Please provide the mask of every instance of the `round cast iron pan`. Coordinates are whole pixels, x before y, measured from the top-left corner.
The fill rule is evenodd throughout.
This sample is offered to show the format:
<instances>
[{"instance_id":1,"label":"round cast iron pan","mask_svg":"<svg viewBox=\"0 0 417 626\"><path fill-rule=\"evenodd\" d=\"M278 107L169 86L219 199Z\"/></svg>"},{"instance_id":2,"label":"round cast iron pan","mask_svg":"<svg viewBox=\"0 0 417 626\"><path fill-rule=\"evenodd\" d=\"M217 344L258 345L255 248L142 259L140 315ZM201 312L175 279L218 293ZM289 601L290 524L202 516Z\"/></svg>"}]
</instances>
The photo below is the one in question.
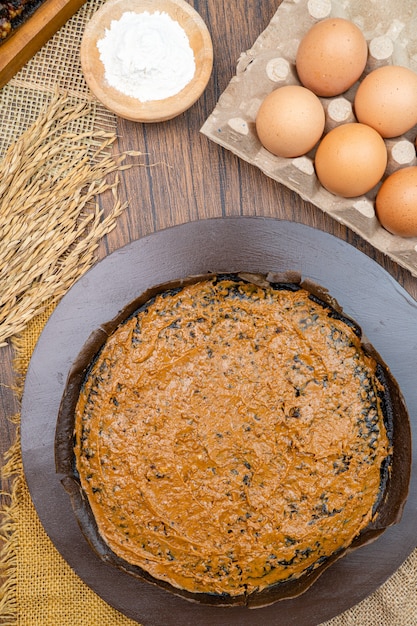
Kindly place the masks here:
<instances>
[{"instance_id":1,"label":"round cast iron pan","mask_svg":"<svg viewBox=\"0 0 417 626\"><path fill-rule=\"evenodd\" d=\"M175 588L165 581L156 579L139 567L132 565L115 554L103 540L99 532L90 505L79 480L74 451L75 411L86 373L109 337L120 325L158 293L165 292L202 280L212 278L215 274L186 277L147 290L121 310L116 317L92 332L71 367L59 409L55 434L55 452L56 472L62 476L61 483L70 496L75 516L85 537L96 554L103 560L135 576L148 581L182 597L204 604L222 606L243 605L251 608L266 606L280 600L292 598L304 593L334 562L349 552L375 540L387 527L400 521L408 491L411 463L411 439L408 415L399 389L389 370L373 347L364 341L364 337L355 321L345 316L340 306L329 293L293 272L277 274L270 272L266 274L241 273L233 278L265 286L272 284L293 289L301 287L307 290L313 298L319 301L326 312L343 319L361 338L364 351L378 362L377 375L384 388L381 398L385 423L394 451L401 450L400 454L390 455L389 463L381 473L381 487L374 518L349 547L334 554L313 570L296 579L292 579L270 586L262 591L232 596L225 594L193 593Z\"/></svg>"}]
</instances>

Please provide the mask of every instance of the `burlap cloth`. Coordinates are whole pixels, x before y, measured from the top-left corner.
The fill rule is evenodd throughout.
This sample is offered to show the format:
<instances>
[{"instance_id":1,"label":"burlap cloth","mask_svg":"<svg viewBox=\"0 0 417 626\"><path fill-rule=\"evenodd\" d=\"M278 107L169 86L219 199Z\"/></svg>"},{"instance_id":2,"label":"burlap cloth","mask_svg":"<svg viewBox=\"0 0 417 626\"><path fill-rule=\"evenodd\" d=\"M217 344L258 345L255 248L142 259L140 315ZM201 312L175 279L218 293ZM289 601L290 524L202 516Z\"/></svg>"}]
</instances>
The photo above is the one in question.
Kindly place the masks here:
<instances>
[{"instance_id":1,"label":"burlap cloth","mask_svg":"<svg viewBox=\"0 0 417 626\"><path fill-rule=\"evenodd\" d=\"M11 494L3 494L0 536L4 540L0 560L0 576L4 581L0 593L0 623L5 625L34 626L115 626L135 623L109 606L84 584L61 557L43 530L31 500L23 472L18 434L17 440L7 456L5 465L2 469L3 475L12 477L13 486ZM79 72L78 53L80 34L86 21L104 0L90 0L47 45L0 93L0 113L2 120L0 142L0 157L4 150L38 115L47 97L57 82L63 87L71 89L73 96L82 100L88 97L88 91ZM417 551L414 552L398 571L379 589L368 598L350 610L326 623L330 626L358 625L363 626L417 626ZM23 380L36 341L54 307L53 303L31 321L24 332L13 339L16 353L16 372L19 380ZM87 122L92 125L98 124L111 128L115 121L98 105ZM60 53L66 49L65 59ZM14 418L19 425L19 415Z\"/></svg>"}]
</instances>

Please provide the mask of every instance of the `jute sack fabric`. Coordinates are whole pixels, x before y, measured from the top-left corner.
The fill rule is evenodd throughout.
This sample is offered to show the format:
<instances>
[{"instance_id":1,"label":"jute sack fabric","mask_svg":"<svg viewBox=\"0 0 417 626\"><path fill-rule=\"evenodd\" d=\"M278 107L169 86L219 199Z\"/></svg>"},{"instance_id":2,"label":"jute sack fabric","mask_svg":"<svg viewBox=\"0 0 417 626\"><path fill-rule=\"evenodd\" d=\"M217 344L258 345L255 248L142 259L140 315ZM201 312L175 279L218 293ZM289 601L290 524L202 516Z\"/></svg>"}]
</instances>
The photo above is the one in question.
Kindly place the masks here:
<instances>
[{"instance_id":1,"label":"jute sack fabric","mask_svg":"<svg viewBox=\"0 0 417 626\"><path fill-rule=\"evenodd\" d=\"M89 102L92 106L90 116L73 126L75 132L81 133L92 128L103 128L111 131L115 129L115 117L91 96L81 70L79 57L80 41L85 25L99 7L104 4L106 0L87 0L81 8L0 91L0 158L4 155L8 147L30 126L34 123L56 89L79 102Z\"/></svg>"},{"instance_id":2,"label":"jute sack fabric","mask_svg":"<svg viewBox=\"0 0 417 626\"><path fill-rule=\"evenodd\" d=\"M86 23L104 0L90 0L0 92L0 348L11 335L21 331L27 322L50 296L60 297L82 273L92 265L99 240L116 226L116 219L126 206L118 198L118 172L129 165L122 164L127 156L138 156L139 152L113 156L112 145L116 139L116 119L90 93L83 77L79 58L80 36ZM104 214L96 198L105 192L114 193L113 209Z\"/></svg>"}]
</instances>

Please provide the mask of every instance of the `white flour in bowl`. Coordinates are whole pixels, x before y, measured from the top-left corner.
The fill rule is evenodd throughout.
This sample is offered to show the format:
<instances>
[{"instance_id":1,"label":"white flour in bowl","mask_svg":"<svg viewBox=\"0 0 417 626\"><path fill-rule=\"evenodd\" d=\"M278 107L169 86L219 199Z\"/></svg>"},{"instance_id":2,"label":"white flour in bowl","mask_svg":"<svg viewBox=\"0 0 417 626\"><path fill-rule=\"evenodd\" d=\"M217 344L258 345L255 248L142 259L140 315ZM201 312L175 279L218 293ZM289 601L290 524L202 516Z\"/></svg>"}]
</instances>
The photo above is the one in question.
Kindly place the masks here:
<instances>
[{"instance_id":1,"label":"white flour in bowl","mask_svg":"<svg viewBox=\"0 0 417 626\"><path fill-rule=\"evenodd\" d=\"M119 20L113 20L104 37L96 43L105 69L105 78L108 84L124 94L136 98L141 101L160 100L177 94L191 81L195 72L195 63L194 54L186 34L182 27L165 12L148 13L125 12Z\"/></svg>"}]
</instances>

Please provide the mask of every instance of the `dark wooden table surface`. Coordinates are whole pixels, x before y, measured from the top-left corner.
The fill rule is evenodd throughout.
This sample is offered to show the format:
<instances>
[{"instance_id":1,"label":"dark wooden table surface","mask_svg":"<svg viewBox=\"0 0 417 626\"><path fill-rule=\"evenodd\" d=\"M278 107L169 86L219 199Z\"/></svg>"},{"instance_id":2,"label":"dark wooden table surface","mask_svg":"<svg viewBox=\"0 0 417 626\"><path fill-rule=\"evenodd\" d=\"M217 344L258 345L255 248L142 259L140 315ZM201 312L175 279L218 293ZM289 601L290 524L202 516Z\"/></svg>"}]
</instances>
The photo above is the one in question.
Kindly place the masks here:
<instances>
[{"instance_id":1,"label":"dark wooden table surface","mask_svg":"<svg viewBox=\"0 0 417 626\"><path fill-rule=\"evenodd\" d=\"M303 223L328 232L348 242L377 261L417 300L417 280L408 272L374 249L351 231L324 214L320 209L301 200L299 196L264 175L256 168L242 161L201 134L200 129L234 74L237 61L241 52L250 48L257 37L266 27L280 4L279 0L241 0L237 2L225 2L221 0L189 0L208 24L213 39L214 55L213 73L205 92L198 102L189 110L174 120L162 123L144 125L117 119L118 150L140 150L147 154L142 162L153 167L134 167L122 173L121 188L122 198L129 200L129 207L119 220L118 226L102 243L99 250L100 259L128 242L164 228L194 220L225 216L261 216L281 218ZM0 460L14 439L14 428L7 418L20 410L13 392L14 379L12 347L0 348Z\"/></svg>"}]
</instances>

